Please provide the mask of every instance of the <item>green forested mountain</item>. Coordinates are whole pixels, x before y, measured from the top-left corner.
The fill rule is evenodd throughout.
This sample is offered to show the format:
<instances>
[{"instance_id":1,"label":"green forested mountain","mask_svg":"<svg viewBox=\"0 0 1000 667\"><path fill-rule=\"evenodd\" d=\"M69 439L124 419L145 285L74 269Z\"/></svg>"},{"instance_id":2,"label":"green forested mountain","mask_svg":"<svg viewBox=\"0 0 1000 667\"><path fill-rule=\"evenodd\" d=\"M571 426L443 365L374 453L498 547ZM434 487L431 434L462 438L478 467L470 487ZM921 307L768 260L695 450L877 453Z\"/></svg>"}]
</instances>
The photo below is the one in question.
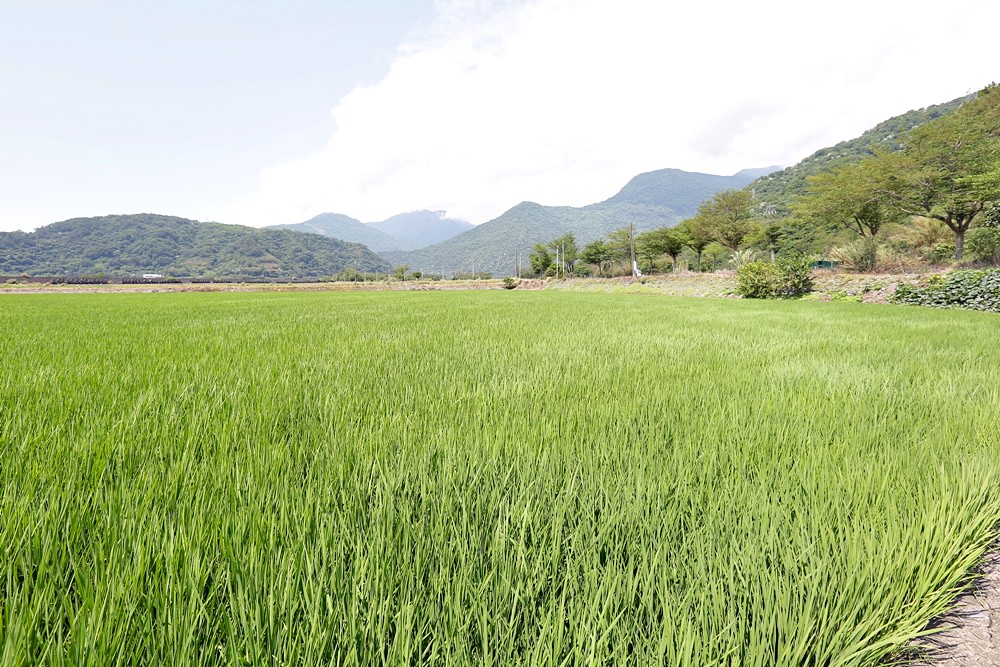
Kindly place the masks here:
<instances>
[{"instance_id":1,"label":"green forested mountain","mask_svg":"<svg viewBox=\"0 0 1000 667\"><path fill-rule=\"evenodd\" d=\"M425 245L404 238L400 238L380 230L372 224L367 224L345 215L332 213L323 213L301 223L269 226L268 229L282 229L317 234L352 243L361 243L376 252L416 249Z\"/></svg>"},{"instance_id":2,"label":"green forested mountain","mask_svg":"<svg viewBox=\"0 0 1000 667\"><path fill-rule=\"evenodd\" d=\"M631 179L616 195L596 206L624 204L636 206L653 206L670 208L678 217L685 218L694 215L700 203L722 190L743 187L762 174L774 172L779 167L770 167L762 169L749 169L741 171L732 176L721 176L690 172L674 169L665 169L641 174Z\"/></svg>"},{"instance_id":3,"label":"green forested mountain","mask_svg":"<svg viewBox=\"0 0 1000 667\"><path fill-rule=\"evenodd\" d=\"M204 222L153 214L136 214L73 219L48 225L30 233L12 232L0 233L0 275L65 276L103 274L110 276L123 276L151 273L179 276L272 277L317 277L333 275L349 267L364 271L387 271L388 264L363 245L345 242L314 234Z\"/></svg>"},{"instance_id":4,"label":"green forested mountain","mask_svg":"<svg viewBox=\"0 0 1000 667\"><path fill-rule=\"evenodd\" d=\"M395 265L405 264L426 273L489 272L497 276L514 274L516 254L522 253L522 266L533 244L548 241L567 232L573 232L581 245L632 223L638 231L677 224L681 220L694 214L699 203L719 191L747 186L759 172L741 172L730 177L688 172L675 169L665 169L636 176L617 194L606 201L582 207L552 207L530 202L521 203L499 217L437 244L411 252L389 252L380 254Z\"/></svg>"},{"instance_id":5,"label":"green forested mountain","mask_svg":"<svg viewBox=\"0 0 1000 667\"><path fill-rule=\"evenodd\" d=\"M952 112L976 95L969 95L945 103L907 112L884 121L856 138L817 151L791 167L761 176L752 182L750 186L762 211L772 214L788 215L790 200L807 192L808 177L848 163L855 162L872 155L878 150L896 150L899 146L899 139L902 134L929 121Z\"/></svg>"}]
</instances>

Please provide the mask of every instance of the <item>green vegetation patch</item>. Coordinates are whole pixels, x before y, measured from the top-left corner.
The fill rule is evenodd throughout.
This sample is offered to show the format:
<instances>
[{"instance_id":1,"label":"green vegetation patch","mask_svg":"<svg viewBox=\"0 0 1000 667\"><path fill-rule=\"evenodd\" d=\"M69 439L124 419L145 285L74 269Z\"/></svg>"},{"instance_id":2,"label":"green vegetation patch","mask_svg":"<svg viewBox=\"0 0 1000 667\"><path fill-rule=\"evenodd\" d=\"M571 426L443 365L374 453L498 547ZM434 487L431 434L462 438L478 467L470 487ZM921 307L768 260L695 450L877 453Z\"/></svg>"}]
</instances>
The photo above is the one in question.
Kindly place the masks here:
<instances>
[{"instance_id":1,"label":"green vegetation patch","mask_svg":"<svg viewBox=\"0 0 1000 667\"><path fill-rule=\"evenodd\" d=\"M1000 371L992 342L997 318L983 313L828 303L695 300L548 291L496 291L455 293L379 293L19 295L0 300L0 558L0 662L6 665L215 664L479 664L870 665L896 652L947 606L993 538L1000 515Z\"/></svg>"},{"instance_id":2,"label":"green vegetation patch","mask_svg":"<svg viewBox=\"0 0 1000 667\"><path fill-rule=\"evenodd\" d=\"M42 227L32 233L0 231L0 275L66 277L78 280L83 277L103 281L106 276L135 277L150 273L177 276L236 278L253 277L281 278L334 276L348 268L363 272L390 271L390 265L362 245L321 236L278 229L259 229L237 225L227 225L152 214L135 214L72 219Z\"/></svg>"},{"instance_id":3,"label":"green vegetation patch","mask_svg":"<svg viewBox=\"0 0 1000 667\"><path fill-rule=\"evenodd\" d=\"M1000 269L986 269L982 270L961 270L953 271L946 275L935 275L923 286L918 286L903 284L897 288L893 300L898 303L950 308L963 308L983 311L1000 312Z\"/></svg>"}]
</instances>

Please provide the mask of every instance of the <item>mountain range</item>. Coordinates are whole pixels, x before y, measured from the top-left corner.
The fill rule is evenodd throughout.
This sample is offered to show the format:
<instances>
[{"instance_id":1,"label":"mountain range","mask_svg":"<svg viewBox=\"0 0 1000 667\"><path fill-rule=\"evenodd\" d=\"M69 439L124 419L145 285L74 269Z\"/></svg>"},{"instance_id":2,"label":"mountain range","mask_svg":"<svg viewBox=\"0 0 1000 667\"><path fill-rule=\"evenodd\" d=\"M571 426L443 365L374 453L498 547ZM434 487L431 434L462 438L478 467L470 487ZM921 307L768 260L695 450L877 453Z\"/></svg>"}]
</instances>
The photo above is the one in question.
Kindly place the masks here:
<instances>
[{"instance_id":1,"label":"mountain range","mask_svg":"<svg viewBox=\"0 0 1000 667\"><path fill-rule=\"evenodd\" d=\"M48 225L31 232L0 232L0 275L69 276L104 274L109 277L133 276L148 273L177 276L260 277L286 278L334 276L347 268L370 272L391 270L387 262L363 245L311 234L198 221L153 214L135 214L72 219Z\"/></svg>"},{"instance_id":2,"label":"mountain range","mask_svg":"<svg viewBox=\"0 0 1000 667\"><path fill-rule=\"evenodd\" d=\"M793 166L783 169L776 167L747 169L728 177L707 175L667 169L637 175L617 194L608 200L580 208L543 206L529 202L519 204L499 217L441 243L409 252L387 251L380 254L394 264L408 264L412 269L432 273L487 271L499 276L514 274L518 255L522 268L527 265L526 256L534 244L551 240L569 231L574 232L579 246L631 223L640 231L664 225L671 226L694 214L699 204L721 190L747 187L751 189L762 212L780 218L787 215L790 201L806 192L810 176L871 155L880 150L899 150L899 136L912 128L954 111L975 95L969 95L944 103L906 112L882 122L860 136L817 151Z\"/></svg>"},{"instance_id":3,"label":"mountain range","mask_svg":"<svg viewBox=\"0 0 1000 667\"><path fill-rule=\"evenodd\" d=\"M490 221L477 226L448 218L444 211L413 211L371 224L340 214L326 212L305 222L262 229L195 221L153 214L74 219L48 225L32 232L0 232L0 274L62 276L104 273L110 276L151 272L184 276L217 276L322 277L335 275L347 268L380 273L402 264L431 275L486 271L496 276L512 275L518 260L523 268L532 247L572 231L580 246L630 224L638 231L676 224L695 213L699 204L721 190L750 187L764 212L782 218L791 200L806 191L809 176L881 151L899 149L898 137L907 130L957 109L968 97L910 112L885 120L861 136L818 151L790 168L747 169L728 177L666 169L640 174L629 181L617 194L601 202L582 207L550 206L525 201Z\"/></svg>"},{"instance_id":4,"label":"mountain range","mask_svg":"<svg viewBox=\"0 0 1000 667\"><path fill-rule=\"evenodd\" d=\"M473 228L472 223L448 218L445 211L430 211L424 210L399 214L381 222L365 223L345 215L333 213L322 213L304 222L272 226L267 229L282 229L317 234L355 243L362 243L376 252L415 250L440 242Z\"/></svg>"},{"instance_id":5,"label":"mountain range","mask_svg":"<svg viewBox=\"0 0 1000 667\"><path fill-rule=\"evenodd\" d=\"M605 201L582 207L546 206L532 202L518 204L497 218L434 245L408 252L388 251L379 254L395 265L405 265L425 273L450 275L459 272L488 272L496 276L513 275L519 255L522 265L527 265L527 254L536 243L546 242L571 231L580 245L602 237L612 231L632 223L637 231L673 225L694 214L701 202L722 190L745 187L761 175L775 171L777 167L745 170L731 176L722 176L666 169L641 174L633 178L616 194Z\"/></svg>"}]
</instances>

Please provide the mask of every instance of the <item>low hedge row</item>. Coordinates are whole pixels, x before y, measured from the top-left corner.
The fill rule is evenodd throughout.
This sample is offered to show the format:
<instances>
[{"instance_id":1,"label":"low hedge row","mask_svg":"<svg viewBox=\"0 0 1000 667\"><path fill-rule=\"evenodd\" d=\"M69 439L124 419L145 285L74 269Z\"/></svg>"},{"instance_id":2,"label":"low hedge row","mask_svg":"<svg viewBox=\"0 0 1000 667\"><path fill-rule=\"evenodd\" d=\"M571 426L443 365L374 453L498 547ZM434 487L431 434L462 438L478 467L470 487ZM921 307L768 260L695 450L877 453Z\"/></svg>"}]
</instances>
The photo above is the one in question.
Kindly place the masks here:
<instances>
[{"instance_id":1,"label":"low hedge row","mask_svg":"<svg viewBox=\"0 0 1000 667\"><path fill-rule=\"evenodd\" d=\"M1000 312L1000 269L986 269L982 270L959 270L953 271L944 276L933 276L925 287L899 285L892 300L896 303L940 307L954 307L993 312Z\"/></svg>"}]
</instances>

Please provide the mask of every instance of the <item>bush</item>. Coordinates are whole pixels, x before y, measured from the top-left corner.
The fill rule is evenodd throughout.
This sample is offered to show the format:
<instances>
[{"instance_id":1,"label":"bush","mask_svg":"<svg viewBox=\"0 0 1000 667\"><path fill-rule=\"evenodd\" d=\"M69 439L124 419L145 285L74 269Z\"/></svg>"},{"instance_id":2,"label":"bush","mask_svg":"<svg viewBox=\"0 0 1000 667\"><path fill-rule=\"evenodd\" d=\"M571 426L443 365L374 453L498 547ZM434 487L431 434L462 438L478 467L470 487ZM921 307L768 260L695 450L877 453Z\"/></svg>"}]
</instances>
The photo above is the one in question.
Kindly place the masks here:
<instances>
[{"instance_id":1,"label":"bush","mask_svg":"<svg viewBox=\"0 0 1000 667\"><path fill-rule=\"evenodd\" d=\"M591 268L587 265L581 263L576 266L573 272L573 276L583 278L590 277L592 274Z\"/></svg>"},{"instance_id":2,"label":"bush","mask_svg":"<svg viewBox=\"0 0 1000 667\"><path fill-rule=\"evenodd\" d=\"M928 253L927 258L934 264L946 264L954 258L955 254L955 244L946 242L941 242L935 244Z\"/></svg>"},{"instance_id":3,"label":"bush","mask_svg":"<svg viewBox=\"0 0 1000 667\"><path fill-rule=\"evenodd\" d=\"M813 286L811 268L811 258L797 252L787 252L779 255L776 262L781 278L780 291L779 296L786 297L797 297L812 291Z\"/></svg>"},{"instance_id":4,"label":"bush","mask_svg":"<svg viewBox=\"0 0 1000 667\"><path fill-rule=\"evenodd\" d=\"M982 227L970 231L966 241L966 246L973 259L977 261L995 263L1000 261L1000 228Z\"/></svg>"},{"instance_id":5,"label":"bush","mask_svg":"<svg viewBox=\"0 0 1000 667\"><path fill-rule=\"evenodd\" d=\"M875 270L878 257L878 240L870 237L865 237L834 248L830 253L831 258L846 270L858 272L866 272Z\"/></svg>"},{"instance_id":6,"label":"bush","mask_svg":"<svg viewBox=\"0 0 1000 667\"><path fill-rule=\"evenodd\" d=\"M780 272L776 264L762 261L754 261L742 265L737 272L737 293L744 298L775 298L780 284Z\"/></svg>"},{"instance_id":7,"label":"bush","mask_svg":"<svg viewBox=\"0 0 1000 667\"><path fill-rule=\"evenodd\" d=\"M745 249L743 250L739 250L733 253L729 260L731 265L737 270L746 265L756 260L756 252L751 249Z\"/></svg>"},{"instance_id":8,"label":"bush","mask_svg":"<svg viewBox=\"0 0 1000 667\"><path fill-rule=\"evenodd\" d=\"M517 279L508 276L503 279L503 287L506 289L514 289L517 287L518 283Z\"/></svg>"},{"instance_id":9,"label":"bush","mask_svg":"<svg viewBox=\"0 0 1000 667\"><path fill-rule=\"evenodd\" d=\"M924 288L905 284L898 287L892 299L895 303L941 307L953 307L994 312L1000 312L1000 269L990 270L961 270L953 271L944 277L934 276Z\"/></svg>"},{"instance_id":10,"label":"bush","mask_svg":"<svg viewBox=\"0 0 1000 667\"><path fill-rule=\"evenodd\" d=\"M737 293L744 298L787 298L798 297L812 290L812 278L809 258L798 253L781 254L775 263L756 261L744 264L737 272Z\"/></svg>"},{"instance_id":11,"label":"bush","mask_svg":"<svg viewBox=\"0 0 1000 667\"><path fill-rule=\"evenodd\" d=\"M879 245L877 252L877 269L881 272L897 272L906 270L912 267L922 266L919 256L905 250L889 244ZM951 249L951 254L955 253L953 245Z\"/></svg>"}]
</instances>

